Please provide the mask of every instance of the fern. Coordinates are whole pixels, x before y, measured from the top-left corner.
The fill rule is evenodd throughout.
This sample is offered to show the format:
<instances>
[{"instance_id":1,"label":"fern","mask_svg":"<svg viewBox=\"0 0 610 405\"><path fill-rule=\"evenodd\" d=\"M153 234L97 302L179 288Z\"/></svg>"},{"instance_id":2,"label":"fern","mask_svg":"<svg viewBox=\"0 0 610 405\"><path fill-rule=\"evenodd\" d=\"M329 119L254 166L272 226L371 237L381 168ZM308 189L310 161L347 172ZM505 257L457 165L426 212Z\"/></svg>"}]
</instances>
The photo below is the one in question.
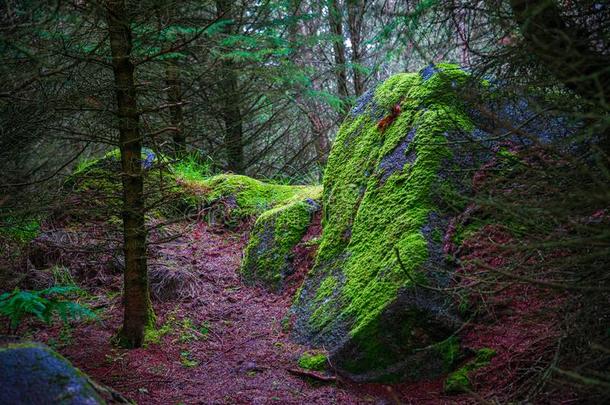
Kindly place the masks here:
<instances>
[{"instance_id":1,"label":"fern","mask_svg":"<svg viewBox=\"0 0 610 405\"><path fill-rule=\"evenodd\" d=\"M0 315L7 317L10 321L10 330L15 331L25 316L32 316L50 325L54 315L58 315L61 320L65 323L70 319L95 319L96 315L92 311L69 298L83 291L74 286L54 286L48 289L31 291L16 289L11 292L3 293L0 297Z\"/></svg>"}]
</instances>

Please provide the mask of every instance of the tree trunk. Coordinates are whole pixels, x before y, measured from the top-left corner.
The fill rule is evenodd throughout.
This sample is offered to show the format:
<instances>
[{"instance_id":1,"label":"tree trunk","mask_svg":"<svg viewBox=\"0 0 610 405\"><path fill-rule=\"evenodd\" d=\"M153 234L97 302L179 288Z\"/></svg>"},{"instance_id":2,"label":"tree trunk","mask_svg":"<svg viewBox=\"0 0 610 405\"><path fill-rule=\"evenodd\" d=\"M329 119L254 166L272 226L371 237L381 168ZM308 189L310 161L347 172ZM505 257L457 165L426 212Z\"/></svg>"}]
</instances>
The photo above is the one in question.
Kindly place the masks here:
<instances>
[{"instance_id":1,"label":"tree trunk","mask_svg":"<svg viewBox=\"0 0 610 405\"><path fill-rule=\"evenodd\" d=\"M337 0L328 0L329 23L330 31L335 37L333 40L335 66L334 70L336 75L338 95L345 101L349 95L347 83L345 48L343 32L343 21L341 12L338 7Z\"/></svg>"},{"instance_id":2,"label":"tree trunk","mask_svg":"<svg viewBox=\"0 0 610 405\"><path fill-rule=\"evenodd\" d=\"M239 91L238 79L235 68L231 60L222 60L221 65L219 88L222 95L220 100L221 108L221 117L225 126L225 133L224 142L227 159L227 169L232 172L237 173L244 173L243 140L243 120L240 108L241 100ZM219 17L226 20L234 18L231 0L216 0L217 13ZM231 35L233 32L232 24L225 24L224 31L224 35Z\"/></svg>"},{"instance_id":3,"label":"tree trunk","mask_svg":"<svg viewBox=\"0 0 610 405\"><path fill-rule=\"evenodd\" d=\"M360 96L364 91L364 78L360 69L362 65L362 53L361 49L363 20L366 2L365 0L347 0L348 20L348 25L350 37L351 51L352 51L351 56L353 79L354 91L356 97Z\"/></svg>"},{"instance_id":4,"label":"tree trunk","mask_svg":"<svg viewBox=\"0 0 610 405\"><path fill-rule=\"evenodd\" d=\"M167 92L170 115L170 121L173 127L175 128L173 134L173 147L175 156L179 157L184 155L186 151L186 138L184 133L182 101L182 93L179 68L174 61L169 61L166 70L166 81L168 89Z\"/></svg>"},{"instance_id":5,"label":"tree trunk","mask_svg":"<svg viewBox=\"0 0 610 405\"><path fill-rule=\"evenodd\" d=\"M155 321L150 299L147 271L146 232L144 215L143 175L141 162L142 140L139 129L139 116L137 110L134 76L134 66L130 58L132 47L131 30L125 7L125 0L107 0L107 21L115 82L118 113L119 140L122 166L124 254L125 258L124 283L124 314L123 325L118 335L120 344L130 348L142 346L145 330Z\"/></svg>"}]
</instances>

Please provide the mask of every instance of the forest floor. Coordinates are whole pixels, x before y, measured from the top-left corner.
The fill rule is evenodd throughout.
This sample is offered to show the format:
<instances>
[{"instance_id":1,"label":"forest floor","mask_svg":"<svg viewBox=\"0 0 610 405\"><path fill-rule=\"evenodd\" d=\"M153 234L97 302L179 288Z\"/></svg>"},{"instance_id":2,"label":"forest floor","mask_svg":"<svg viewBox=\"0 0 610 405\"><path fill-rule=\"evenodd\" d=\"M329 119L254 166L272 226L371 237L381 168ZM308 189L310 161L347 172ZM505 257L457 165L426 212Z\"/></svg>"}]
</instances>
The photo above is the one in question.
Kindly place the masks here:
<instances>
[{"instance_id":1,"label":"forest floor","mask_svg":"<svg viewBox=\"0 0 610 405\"><path fill-rule=\"evenodd\" d=\"M141 404L268 404L385 404L404 403L429 404L468 402L466 398L442 396L442 380L399 385L355 384L337 378L332 382L324 382L291 373L297 366L297 359L307 348L292 342L282 322L289 308L294 290L290 288L282 294L273 294L261 288L246 286L241 282L238 271L247 235L241 232L198 224L169 244L151 246L153 256L162 257L174 270L189 269L199 278L188 298L178 301L154 302L159 330L157 340L143 348L131 350L119 349L111 344L112 335L118 330L122 316L119 294L110 294L100 305L104 308L98 321L76 324L67 335L60 326L44 327L33 334L34 338L49 343L91 377ZM118 274L112 285L121 285Z\"/></svg>"}]
</instances>

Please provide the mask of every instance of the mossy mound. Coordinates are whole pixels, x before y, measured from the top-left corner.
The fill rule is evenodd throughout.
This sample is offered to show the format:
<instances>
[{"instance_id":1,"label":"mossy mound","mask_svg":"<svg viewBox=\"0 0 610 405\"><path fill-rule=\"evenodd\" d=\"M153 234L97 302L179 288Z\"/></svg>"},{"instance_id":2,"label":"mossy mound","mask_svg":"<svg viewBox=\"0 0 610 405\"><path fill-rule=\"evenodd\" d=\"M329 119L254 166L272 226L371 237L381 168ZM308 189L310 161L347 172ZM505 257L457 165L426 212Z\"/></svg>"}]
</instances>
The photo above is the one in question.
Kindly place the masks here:
<instances>
[{"instance_id":1,"label":"mossy mound","mask_svg":"<svg viewBox=\"0 0 610 405\"><path fill-rule=\"evenodd\" d=\"M314 213L320 209L319 201L321 192L320 188L312 188L310 197L299 201L288 203L264 212L257 219L249 239L241 269L241 273L245 281L251 283L261 283L271 290L278 291L282 289L284 280L294 272L292 264L292 251L295 245L300 242L311 223Z\"/></svg>"},{"instance_id":2,"label":"mossy mound","mask_svg":"<svg viewBox=\"0 0 610 405\"><path fill-rule=\"evenodd\" d=\"M0 397L1 404L102 404L106 403L100 396L95 387L87 377L57 353L44 345L32 343L8 343L4 344L0 344Z\"/></svg>"},{"instance_id":3,"label":"mossy mound","mask_svg":"<svg viewBox=\"0 0 610 405\"><path fill-rule=\"evenodd\" d=\"M244 219L258 216L265 212L274 208L309 199L316 199L322 188L318 186L297 186L264 182L247 176L231 174L220 174L200 180L187 180L180 182L193 197L192 204L202 203L209 206L221 204L226 209L230 210L230 215L235 218Z\"/></svg>"},{"instance_id":4,"label":"mossy mound","mask_svg":"<svg viewBox=\"0 0 610 405\"><path fill-rule=\"evenodd\" d=\"M247 176L230 174L222 174L199 180L183 180L179 182L191 197L191 204L208 207L207 213L214 222L238 221L250 218L256 218L245 253L240 273L248 284L260 284L274 291L279 291L283 286L283 282L293 271L291 252L305 234L313 218L313 214L319 210L322 191L321 186L297 186L264 182Z\"/></svg>"},{"instance_id":5,"label":"mossy mound","mask_svg":"<svg viewBox=\"0 0 610 405\"><path fill-rule=\"evenodd\" d=\"M328 360L326 355L321 353L315 353L305 352L298 360L298 366L304 369L317 371L321 371L325 370L328 364Z\"/></svg>"},{"instance_id":6,"label":"mossy mound","mask_svg":"<svg viewBox=\"0 0 610 405\"><path fill-rule=\"evenodd\" d=\"M94 215L104 219L118 217L122 206L122 192L121 175L122 171L120 153L118 149L113 149L102 157L81 162L64 184L64 189L72 195L81 197L81 215L88 216ZM141 160L144 183L145 205L152 215L176 208L176 201L184 199L176 181L176 176L172 169L171 161L166 157L146 148L142 152Z\"/></svg>"},{"instance_id":7,"label":"mossy mound","mask_svg":"<svg viewBox=\"0 0 610 405\"><path fill-rule=\"evenodd\" d=\"M457 344L451 336L460 323L452 304L446 296L433 288L448 286L452 270L443 253L443 241L449 218L449 205L462 204L458 201L447 202L456 196L457 176L450 172L472 163L472 158L449 144L452 134L473 132L475 126L469 116L469 111L459 94L470 82L469 75L454 65L438 64L419 73L395 75L362 96L341 127L330 155L324 178L323 207L323 234L315 265L305 281L293 306L296 317L295 334L298 340L329 350L331 362L338 370L356 380L384 380L429 378L449 371L456 356Z\"/></svg>"}]
</instances>

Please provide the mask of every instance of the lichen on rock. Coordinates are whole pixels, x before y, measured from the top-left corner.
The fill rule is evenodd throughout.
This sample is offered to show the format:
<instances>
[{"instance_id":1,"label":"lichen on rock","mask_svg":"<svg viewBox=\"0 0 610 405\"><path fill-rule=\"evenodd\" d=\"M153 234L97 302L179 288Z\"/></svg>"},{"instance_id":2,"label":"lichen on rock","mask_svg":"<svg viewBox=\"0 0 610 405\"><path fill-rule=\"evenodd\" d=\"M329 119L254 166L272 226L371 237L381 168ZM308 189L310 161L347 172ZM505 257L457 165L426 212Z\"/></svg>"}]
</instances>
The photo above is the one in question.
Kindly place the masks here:
<instances>
[{"instance_id":1,"label":"lichen on rock","mask_svg":"<svg viewBox=\"0 0 610 405\"><path fill-rule=\"evenodd\" d=\"M292 310L296 316L295 335L299 341L329 349L331 362L338 370L356 380L377 380L416 379L440 375L451 367L442 354L445 343L460 323L452 304L444 295L425 286L444 287L449 283L451 270L443 254L441 237L446 231L449 217L442 197L453 187L447 171L461 163L455 161L453 149L447 141L452 134L472 131L474 127L459 91L469 80L469 75L454 65L438 64L432 74L399 74L388 79L373 92L366 93L341 126L329 158L324 178L323 207L323 234L316 262L300 290Z\"/></svg>"}]
</instances>

